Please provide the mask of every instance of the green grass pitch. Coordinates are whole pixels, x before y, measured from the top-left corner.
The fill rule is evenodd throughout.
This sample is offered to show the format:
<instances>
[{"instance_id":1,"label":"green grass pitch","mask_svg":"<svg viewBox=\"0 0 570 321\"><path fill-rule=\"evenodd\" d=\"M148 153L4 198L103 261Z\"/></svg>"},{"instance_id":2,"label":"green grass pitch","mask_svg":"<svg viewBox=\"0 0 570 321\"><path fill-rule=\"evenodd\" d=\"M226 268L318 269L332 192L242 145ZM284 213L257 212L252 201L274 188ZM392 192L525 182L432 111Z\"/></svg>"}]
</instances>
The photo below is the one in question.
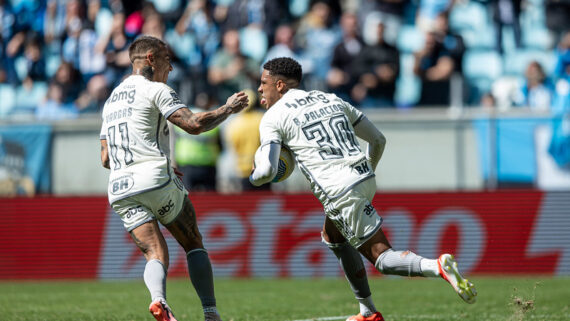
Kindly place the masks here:
<instances>
[{"instance_id":1,"label":"green grass pitch","mask_svg":"<svg viewBox=\"0 0 570 321\"><path fill-rule=\"evenodd\" d=\"M444 281L435 279L383 278L371 278L370 283L375 303L387 321L457 320L464 321L475 321L570 320L570 278L531 277L501 277L472 277L479 293L478 302L472 305L465 304ZM118 321L154 321L147 309L150 299L142 280L107 282L83 281L48 282L44 281L0 281L0 320L19 321L67 320ZM231 279L216 278L215 283L219 310L225 321L242 321L345 320L341 317L357 313L358 306L344 278L326 279ZM169 279L167 287L168 300L178 320L203 320L199 301L188 279Z\"/></svg>"}]
</instances>

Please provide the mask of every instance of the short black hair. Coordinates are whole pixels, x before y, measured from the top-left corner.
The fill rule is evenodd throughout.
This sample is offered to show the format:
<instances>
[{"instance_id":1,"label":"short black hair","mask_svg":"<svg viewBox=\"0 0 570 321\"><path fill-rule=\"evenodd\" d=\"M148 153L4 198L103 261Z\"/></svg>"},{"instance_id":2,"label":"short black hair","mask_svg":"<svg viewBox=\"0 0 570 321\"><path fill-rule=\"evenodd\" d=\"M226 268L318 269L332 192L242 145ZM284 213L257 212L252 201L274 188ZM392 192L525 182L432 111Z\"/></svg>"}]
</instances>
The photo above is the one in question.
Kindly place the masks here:
<instances>
[{"instance_id":1,"label":"short black hair","mask_svg":"<svg viewBox=\"0 0 570 321\"><path fill-rule=\"evenodd\" d=\"M151 50L153 54L157 52L161 47L165 47L167 46L165 42L155 37L144 35L137 38L129 47L129 57L132 63L137 58L142 58L146 54L148 50Z\"/></svg>"},{"instance_id":2,"label":"short black hair","mask_svg":"<svg viewBox=\"0 0 570 321\"><path fill-rule=\"evenodd\" d=\"M300 83L302 79L302 68L300 64L295 60L291 58L287 57L281 57L279 58L275 58L268 61L263 65L264 69L269 71L269 74L273 76L280 76L286 79L294 80L298 83Z\"/></svg>"}]
</instances>

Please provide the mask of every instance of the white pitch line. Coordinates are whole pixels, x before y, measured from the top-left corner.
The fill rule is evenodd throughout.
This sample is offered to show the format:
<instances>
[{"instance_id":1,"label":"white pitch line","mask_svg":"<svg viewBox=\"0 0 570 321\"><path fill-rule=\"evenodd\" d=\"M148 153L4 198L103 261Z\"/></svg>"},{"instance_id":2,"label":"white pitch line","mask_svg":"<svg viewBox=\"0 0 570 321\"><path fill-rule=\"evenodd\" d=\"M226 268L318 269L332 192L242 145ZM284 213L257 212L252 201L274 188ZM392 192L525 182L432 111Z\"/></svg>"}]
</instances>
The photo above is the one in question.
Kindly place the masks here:
<instances>
[{"instance_id":1,"label":"white pitch line","mask_svg":"<svg viewBox=\"0 0 570 321\"><path fill-rule=\"evenodd\" d=\"M318 321L337 320L345 320L350 316L334 316L330 317L320 317L307 319L297 320L291 320L294 321Z\"/></svg>"},{"instance_id":2,"label":"white pitch line","mask_svg":"<svg viewBox=\"0 0 570 321\"><path fill-rule=\"evenodd\" d=\"M391 315L391 317L398 318L402 318L411 320L420 319L430 319L441 320L442 316L433 314L431 315ZM331 316L329 317L317 317L308 319L290 320L293 321L317 321L340 320L345 320L350 316ZM528 316L526 313L524 317L532 320L536 319L540 320L544 320L546 318L552 317L552 315L536 314L528 313ZM485 317L491 317L496 319L503 316L495 314L487 315ZM452 315L450 316L457 319L461 319L462 315ZM558 316L564 318L570 318L569 314L563 315Z\"/></svg>"}]
</instances>

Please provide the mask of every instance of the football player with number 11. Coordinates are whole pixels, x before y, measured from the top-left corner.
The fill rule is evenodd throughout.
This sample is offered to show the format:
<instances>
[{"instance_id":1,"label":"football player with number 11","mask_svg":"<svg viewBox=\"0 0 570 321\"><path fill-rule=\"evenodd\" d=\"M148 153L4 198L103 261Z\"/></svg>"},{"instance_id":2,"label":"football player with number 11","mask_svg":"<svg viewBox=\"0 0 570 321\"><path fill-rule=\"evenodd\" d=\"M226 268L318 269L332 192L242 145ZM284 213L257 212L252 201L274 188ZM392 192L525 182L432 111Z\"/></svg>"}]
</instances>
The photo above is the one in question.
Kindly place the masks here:
<instances>
[{"instance_id":1,"label":"football player with number 11","mask_svg":"<svg viewBox=\"0 0 570 321\"><path fill-rule=\"evenodd\" d=\"M440 277L447 281L465 302L474 304L476 297L475 287L459 273L456 261L451 254L443 254L437 259L424 258L410 251L394 251L381 228L382 220L371 203L376 191L375 170L384 150L386 140L384 136L366 117L362 112L335 95L317 91L306 91L298 89L302 76L301 65L291 58L276 58L264 63L259 90L261 102L267 110L260 124L261 145L256 155L254 169L250 177L251 183L258 186L272 181L277 174L279 157L282 145L293 153L299 168L310 183L312 192L323 205L325 214L322 236L323 241L335 254L360 305L360 313L347 319L349 321L380 321L384 320L373 304L361 254L374 265L379 272L390 275ZM366 153L361 150L357 136L367 142Z\"/></svg>"}]
</instances>

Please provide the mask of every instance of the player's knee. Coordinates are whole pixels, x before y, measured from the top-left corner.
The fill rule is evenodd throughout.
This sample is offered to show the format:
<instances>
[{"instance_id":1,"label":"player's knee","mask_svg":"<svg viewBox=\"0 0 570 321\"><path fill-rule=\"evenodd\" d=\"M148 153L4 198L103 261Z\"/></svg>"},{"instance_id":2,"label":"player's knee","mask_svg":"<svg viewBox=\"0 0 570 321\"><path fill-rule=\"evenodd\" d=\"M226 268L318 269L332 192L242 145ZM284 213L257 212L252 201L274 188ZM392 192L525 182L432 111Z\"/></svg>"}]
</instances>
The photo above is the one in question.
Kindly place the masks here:
<instances>
[{"instance_id":1,"label":"player's knee","mask_svg":"<svg viewBox=\"0 0 570 321\"><path fill-rule=\"evenodd\" d=\"M330 249L334 251L336 249L338 249L349 244L345 241L341 242L336 242L330 238L328 234L324 231L321 231L321 238L323 243Z\"/></svg>"},{"instance_id":2,"label":"player's knee","mask_svg":"<svg viewBox=\"0 0 570 321\"><path fill-rule=\"evenodd\" d=\"M384 274L390 275L413 276L417 276L421 275L420 263L421 257L410 251L395 251L390 248L379 255L375 265L378 271Z\"/></svg>"}]
</instances>

